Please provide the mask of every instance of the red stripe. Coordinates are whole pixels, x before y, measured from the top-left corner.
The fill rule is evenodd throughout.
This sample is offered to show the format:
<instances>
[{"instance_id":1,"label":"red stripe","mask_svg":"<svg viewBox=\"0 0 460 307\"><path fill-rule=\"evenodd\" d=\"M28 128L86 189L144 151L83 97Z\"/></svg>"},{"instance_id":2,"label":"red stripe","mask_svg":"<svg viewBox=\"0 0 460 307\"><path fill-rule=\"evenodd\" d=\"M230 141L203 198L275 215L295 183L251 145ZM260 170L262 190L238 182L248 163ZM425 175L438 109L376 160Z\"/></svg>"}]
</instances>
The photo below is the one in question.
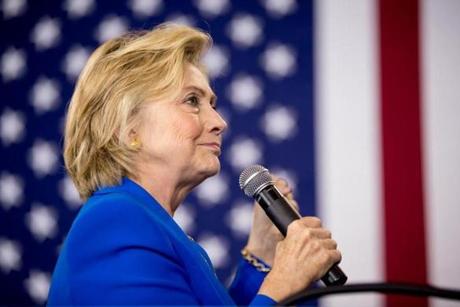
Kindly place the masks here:
<instances>
[{"instance_id":1,"label":"red stripe","mask_svg":"<svg viewBox=\"0 0 460 307\"><path fill-rule=\"evenodd\" d=\"M419 5L417 0L379 0L381 91L381 112L383 163L383 200L385 216L385 235L386 277L388 281L399 281L427 283L423 192L422 173L420 103L419 34ZM410 298L390 295L387 299L387 306L427 306L427 300L423 298Z\"/></svg>"}]
</instances>

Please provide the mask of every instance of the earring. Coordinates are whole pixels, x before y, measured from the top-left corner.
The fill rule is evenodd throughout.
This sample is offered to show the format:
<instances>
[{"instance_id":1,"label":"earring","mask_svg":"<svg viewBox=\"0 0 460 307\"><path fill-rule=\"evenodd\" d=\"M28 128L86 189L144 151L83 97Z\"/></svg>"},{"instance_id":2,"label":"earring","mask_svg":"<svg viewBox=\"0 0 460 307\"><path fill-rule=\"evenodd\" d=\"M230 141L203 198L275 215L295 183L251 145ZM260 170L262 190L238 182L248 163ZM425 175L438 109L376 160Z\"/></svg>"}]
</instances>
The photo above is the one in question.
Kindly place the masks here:
<instances>
[{"instance_id":1,"label":"earring","mask_svg":"<svg viewBox=\"0 0 460 307\"><path fill-rule=\"evenodd\" d=\"M136 139L135 139L131 141L130 146L134 148L136 148L140 146L140 142Z\"/></svg>"}]
</instances>

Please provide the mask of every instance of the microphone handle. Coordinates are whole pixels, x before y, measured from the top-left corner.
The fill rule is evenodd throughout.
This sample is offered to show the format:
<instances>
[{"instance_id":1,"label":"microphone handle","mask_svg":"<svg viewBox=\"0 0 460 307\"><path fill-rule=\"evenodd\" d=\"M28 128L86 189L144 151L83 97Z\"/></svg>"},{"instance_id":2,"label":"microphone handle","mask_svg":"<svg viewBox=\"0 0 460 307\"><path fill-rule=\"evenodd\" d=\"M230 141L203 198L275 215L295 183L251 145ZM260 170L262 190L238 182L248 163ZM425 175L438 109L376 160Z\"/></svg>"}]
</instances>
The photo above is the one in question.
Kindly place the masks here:
<instances>
[{"instance_id":1,"label":"microphone handle","mask_svg":"<svg viewBox=\"0 0 460 307\"><path fill-rule=\"evenodd\" d=\"M286 237L288 225L295 220L300 219L301 217L298 212L293 209L287 202L282 195L274 185L269 185L256 195L255 196L256 201L260 204L270 219L284 236ZM326 286L336 286L345 284L347 277L346 275L337 264L334 264L326 274L321 279Z\"/></svg>"}]
</instances>

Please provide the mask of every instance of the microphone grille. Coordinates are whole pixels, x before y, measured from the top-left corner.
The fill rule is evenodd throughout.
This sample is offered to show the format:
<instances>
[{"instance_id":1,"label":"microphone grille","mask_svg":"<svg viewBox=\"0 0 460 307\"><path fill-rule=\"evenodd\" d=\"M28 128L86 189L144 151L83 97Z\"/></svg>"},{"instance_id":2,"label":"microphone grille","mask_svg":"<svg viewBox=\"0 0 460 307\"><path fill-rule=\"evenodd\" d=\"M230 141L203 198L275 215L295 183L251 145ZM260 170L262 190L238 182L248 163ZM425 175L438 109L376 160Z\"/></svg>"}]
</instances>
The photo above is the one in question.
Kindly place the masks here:
<instances>
[{"instance_id":1,"label":"microphone grille","mask_svg":"<svg viewBox=\"0 0 460 307\"><path fill-rule=\"evenodd\" d=\"M272 182L272 179L268 169L260 165L252 165L243 170L239 178L239 183L240 187L248 197L253 197L256 192L260 187Z\"/></svg>"}]
</instances>

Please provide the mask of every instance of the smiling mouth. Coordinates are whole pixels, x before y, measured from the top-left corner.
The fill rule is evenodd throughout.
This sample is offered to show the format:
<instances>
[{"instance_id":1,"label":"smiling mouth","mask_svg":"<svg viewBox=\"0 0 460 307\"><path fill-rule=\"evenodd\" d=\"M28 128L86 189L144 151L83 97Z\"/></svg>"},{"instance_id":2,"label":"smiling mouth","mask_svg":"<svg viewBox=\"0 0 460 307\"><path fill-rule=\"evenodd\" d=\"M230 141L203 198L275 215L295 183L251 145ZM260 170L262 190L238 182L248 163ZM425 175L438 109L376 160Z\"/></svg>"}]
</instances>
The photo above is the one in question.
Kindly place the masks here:
<instances>
[{"instance_id":1,"label":"smiling mouth","mask_svg":"<svg viewBox=\"0 0 460 307\"><path fill-rule=\"evenodd\" d=\"M206 143L204 144L199 144L202 146L206 147L210 149L214 152L216 152L219 156L221 152L221 146L219 144L215 143Z\"/></svg>"}]
</instances>

